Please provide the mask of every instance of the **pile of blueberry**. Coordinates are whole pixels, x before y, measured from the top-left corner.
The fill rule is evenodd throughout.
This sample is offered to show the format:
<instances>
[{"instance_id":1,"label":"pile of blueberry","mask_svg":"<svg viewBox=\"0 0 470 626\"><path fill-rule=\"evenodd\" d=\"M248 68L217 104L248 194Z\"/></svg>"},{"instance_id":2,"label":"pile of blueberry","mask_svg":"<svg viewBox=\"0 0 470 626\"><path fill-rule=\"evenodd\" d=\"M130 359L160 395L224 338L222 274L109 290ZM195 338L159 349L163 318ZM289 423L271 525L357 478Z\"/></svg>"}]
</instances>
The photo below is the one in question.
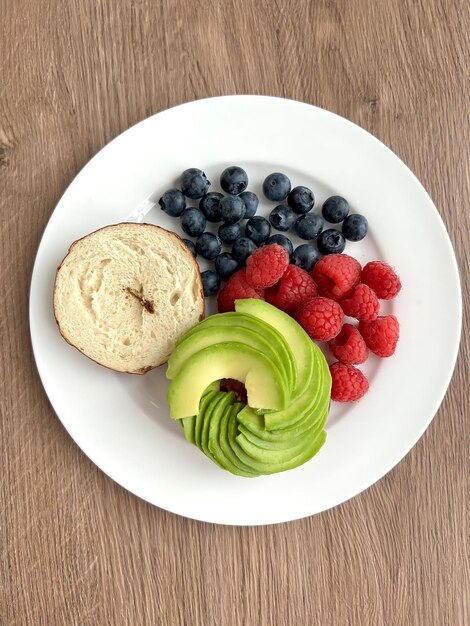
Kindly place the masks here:
<instances>
[{"instance_id":1,"label":"pile of blueberry","mask_svg":"<svg viewBox=\"0 0 470 626\"><path fill-rule=\"evenodd\" d=\"M226 280L238 269L245 264L247 258L258 246L273 243L281 245L289 252L291 263L310 271L321 255L344 252L345 240L358 241L366 237L368 226L366 218L357 214L349 214L349 205L345 199L339 196L332 196L324 202L321 215L311 212L315 202L314 193L304 185L291 188L291 182L284 173L271 173L263 182L263 193L270 202L287 202L277 205L271 212L268 220L256 214L259 203L258 195L248 190L248 174L239 166L230 166L223 171L220 178L220 186L227 195L209 191L211 184L202 170L193 168L184 171L181 177L181 189L171 189L165 192L159 201L161 207L169 216L181 218L181 228L188 236L196 239L195 243L187 238L183 240L194 256L198 255L208 260L214 260L215 269L202 272L204 295L209 296L218 292L221 280ZM316 240L316 247L310 243L301 244L295 250L291 241L287 236L279 233L271 234L272 228L284 232L293 229L297 236L308 241ZM220 223L217 235L206 231L207 222ZM334 228L324 229L324 220L334 224L342 223L341 231ZM199 201L199 207L186 205L186 198ZM222 243L231 245L231 252L222 252ZM242 220L247 220L243 227Z\"/></svg>"}]
</instances>

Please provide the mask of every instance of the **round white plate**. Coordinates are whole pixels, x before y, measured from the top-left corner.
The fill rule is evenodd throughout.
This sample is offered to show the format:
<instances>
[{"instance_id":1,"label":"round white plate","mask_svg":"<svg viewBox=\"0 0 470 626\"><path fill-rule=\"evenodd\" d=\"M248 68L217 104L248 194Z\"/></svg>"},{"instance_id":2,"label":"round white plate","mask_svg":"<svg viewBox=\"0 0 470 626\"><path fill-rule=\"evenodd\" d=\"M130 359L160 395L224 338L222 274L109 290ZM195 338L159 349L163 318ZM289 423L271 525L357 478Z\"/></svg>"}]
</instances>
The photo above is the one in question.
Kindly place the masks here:
<instances>
[{"instance_id":1,"label":"round white plate","mask_svg":"<svg viewBox=\"0 0 470 626\"><path fill-rule=\"evenodd\" d=\"M60 200L43 235L33 272L30 300L30 320L33 349L41 379L55 411L75 442L106 474L134 494L162 508L191 518L217 523L247 525L278 523L308 516L342 503L377 481L405 456L427 427L444 396L455 364L461 328L461 299L458 270L449 238L433 203L417 179L389 149L361 128L327 111L294 101L259 96L235 96L195 101L152 116L123 133L102 150L84 167ZM363 263L377 258L395 265L404 286L397 300L383 305L382 312L398 315L402 331L396 354L390 359L369 358L363 369L370 377L370 391L358 404L333 405L327 426L327 443L315 458L298 469L276 475L252 479L239 478L221 470L185 440L180 425L169 418L165 400L164 366L141 377L114 373L91 362L62 339L53 318L52 294L55 271L72 241L104 225L122 221L145 196L176 185L179 174L188 167L201 167L215 184L227 164L243 165L251 178L249 188L260 193L263 178L272 171L284 171L294 183L310 186L317 196L316 211L329 194L344 195L355 210L369 219L369 235L362 243L349 243L346 250ZM178 230L179 224L155 208L145 220ZM267 214L273 205L263 201L259 212Z\"/></svg>"}]
</instances>

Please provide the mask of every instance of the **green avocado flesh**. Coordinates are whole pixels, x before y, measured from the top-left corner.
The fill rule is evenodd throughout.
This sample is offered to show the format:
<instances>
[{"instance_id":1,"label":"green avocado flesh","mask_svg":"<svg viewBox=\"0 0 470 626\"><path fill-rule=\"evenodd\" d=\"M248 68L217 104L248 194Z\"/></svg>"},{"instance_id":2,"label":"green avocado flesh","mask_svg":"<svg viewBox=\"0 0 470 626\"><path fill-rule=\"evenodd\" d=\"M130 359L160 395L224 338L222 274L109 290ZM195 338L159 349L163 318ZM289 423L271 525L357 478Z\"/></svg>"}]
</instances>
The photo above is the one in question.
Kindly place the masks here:
<instances>
[{"instance_id":1,"label":"green avocado flesh","mask_svg":"<svg viewBox=\"0 0 470 626\"><path fill-rule=\"evenodd\" d=\"M235 342L227 342L209 346L192 355L183 365L171 382L167 394L167 399L170 409L170 415L174 420L198 414L199 408L199 403L204 391L210 383L223 378L230 378L242 382L246 386L249 405L255 408L266 408L274 410L279 410L285 408L289 400L289 388L287 382L273 362L261 352L247 345Z\"/></svg>"},{"instance_id":2,"label":"green avocado flesh","mask_svg":"<svg viewBox=\"0 0 470 626\"><path fill-rule=\"evenodd\" d=\"M189 357L206 347L220 343L229 342L234 342L243 343L254 348L266 355L283 375L283 376L289 384L289 391L293 391L295 384L294 380L289 369L285 366L276 349L267 339L248 328L236 325L226 326L228 327L212 326L201 327L198 331L193 333L178 345L173 352L168 362L167 375L168 379L173 379Z\"/></svg>"},{"instance_id":3,"label":"green avocado flesh","mask_svg":"<svg viewBox=\"0 0 470 626\"><path fill-rule=\"evenodd\" d=\"M297 368L293 354L286 340L281 333L264 321L252 315L232 312L222 314L217 314L210 316L192 328L177 342L174 350L168 362L167 378L174 378L172 372L179 368L182 361L194 351L193 345L189 338L203 330L210 330L208 336L212 338L204 340L213 344L230 339L223 339L225 331L235 327L239 330L243 328L256 333L259 339L263 341L264 351L266 351L266 341L269 346L267 356L274 355L275 361L279 367L284 369L292 390L297 386ZM217 330L218 334L213 333Z\"/></svg>"},{"instance_id":4,"label":"green avocado flesh","mask_svg":"<svg viewBox=\"0 0 470 626\"><path fill-rule=\"evenodd\" d=\"M325 427L330 405L331 379L328 365L322 352L310 339L296 321L277 309L261 300L236 300L236 312L211 316L186 333L177 343L168 363L167 377L171 379L167 397L172 418L181 420L186 439L197 446L214 463L233 474L244 477L253 477L290 470L307 462L320 450L326 439ZM248 404L237 403L235 393L219 391L217 382L224 378L231 378L243 382L247 390Z\"/></svg>"},{"instance_id":5,"label":"green avocado flesh","mask_svg":"<svg viewBox=\"0 0 470 626\"><path fill-rule=\"evenodd\" d=\"M311 340L301 326L287 314L273 306L261 300L251 299L244 300L235 300L235 306L236 312L250 314L267 323L278 330L285 339L293 354L297 369L297 381L295 393L297 395L301 394L307 386L311 378L313 367L311 346L313 345Z\"/></svg>"}]
</instances>

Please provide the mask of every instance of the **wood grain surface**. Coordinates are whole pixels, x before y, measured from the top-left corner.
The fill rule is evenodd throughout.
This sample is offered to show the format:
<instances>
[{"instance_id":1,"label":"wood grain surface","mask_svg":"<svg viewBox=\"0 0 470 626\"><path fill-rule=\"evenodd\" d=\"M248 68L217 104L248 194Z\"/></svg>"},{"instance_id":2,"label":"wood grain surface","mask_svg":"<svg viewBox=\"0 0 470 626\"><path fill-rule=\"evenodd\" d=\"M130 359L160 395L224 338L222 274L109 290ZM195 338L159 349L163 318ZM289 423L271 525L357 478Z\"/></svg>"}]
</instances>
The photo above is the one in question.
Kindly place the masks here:
<instances>
[{"instance_id":1,"label":"wood grain surface","mask_svg":"<svg viewBox=\"0 0 470 626\"><path fill-rule=\"evenodd\" d=\"M61 194L81 167L107 142L134 123L169 106L205 96L240 93L270 94L302 100L332 110L360 124L392 148L418 176L436 203L450 233L460 265L468 330L469 282L470 10L468 0L393 0L241 1L175 0L0 0L0 86L1 326L0 625L311 626L317 625L460 626L470 625L469 508L469 344L465 329L457 367L443 404L429 429L410 454L379 483L344 505L305 520L271 527L245 528L216 526L183 519L140 501L107 478L77 448L54 415L38 379L30 345L28 323L28 289L35 254L43 230Z\"/></svg>"}]
</instances>

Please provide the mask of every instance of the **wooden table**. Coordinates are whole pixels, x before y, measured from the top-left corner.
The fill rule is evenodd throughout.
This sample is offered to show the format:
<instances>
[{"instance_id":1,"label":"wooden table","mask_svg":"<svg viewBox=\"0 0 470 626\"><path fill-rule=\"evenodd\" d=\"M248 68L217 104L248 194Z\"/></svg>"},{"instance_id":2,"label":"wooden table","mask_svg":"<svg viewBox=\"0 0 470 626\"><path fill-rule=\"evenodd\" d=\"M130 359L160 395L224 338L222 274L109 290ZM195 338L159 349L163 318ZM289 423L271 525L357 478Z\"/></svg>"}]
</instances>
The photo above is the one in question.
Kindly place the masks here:
<instances>
[{"instance_id":1,"label":"wooden table","mask_svg":"<svg viewBox=\"0 0 470 626\"><path fill-rule=\"evenodd\" d=\"M0 0L0 166L2 315L1 326L0 624L15 625L309 626L322 625L464 626L470 623L468 519L468 417L469 343L464 339L453 381L435 420L411 453L378 484L340 507L302 521L270 527L240 528L217 526L186 520L144 503L112 482L81 453L56 418L41 387L32 357L28 327L28 289L35 253L44 227L59 198L76 173L103 145L135 122L172 105L212 95L250 93L277 95L313 103L353 120L390 146L415 172L435 200L455 246L462 273L465 306L468 314L469 210L470 11L467 0L389 0L383 3L360 0L197 2L134 0Z\"/></svg>"}]
</instances>

